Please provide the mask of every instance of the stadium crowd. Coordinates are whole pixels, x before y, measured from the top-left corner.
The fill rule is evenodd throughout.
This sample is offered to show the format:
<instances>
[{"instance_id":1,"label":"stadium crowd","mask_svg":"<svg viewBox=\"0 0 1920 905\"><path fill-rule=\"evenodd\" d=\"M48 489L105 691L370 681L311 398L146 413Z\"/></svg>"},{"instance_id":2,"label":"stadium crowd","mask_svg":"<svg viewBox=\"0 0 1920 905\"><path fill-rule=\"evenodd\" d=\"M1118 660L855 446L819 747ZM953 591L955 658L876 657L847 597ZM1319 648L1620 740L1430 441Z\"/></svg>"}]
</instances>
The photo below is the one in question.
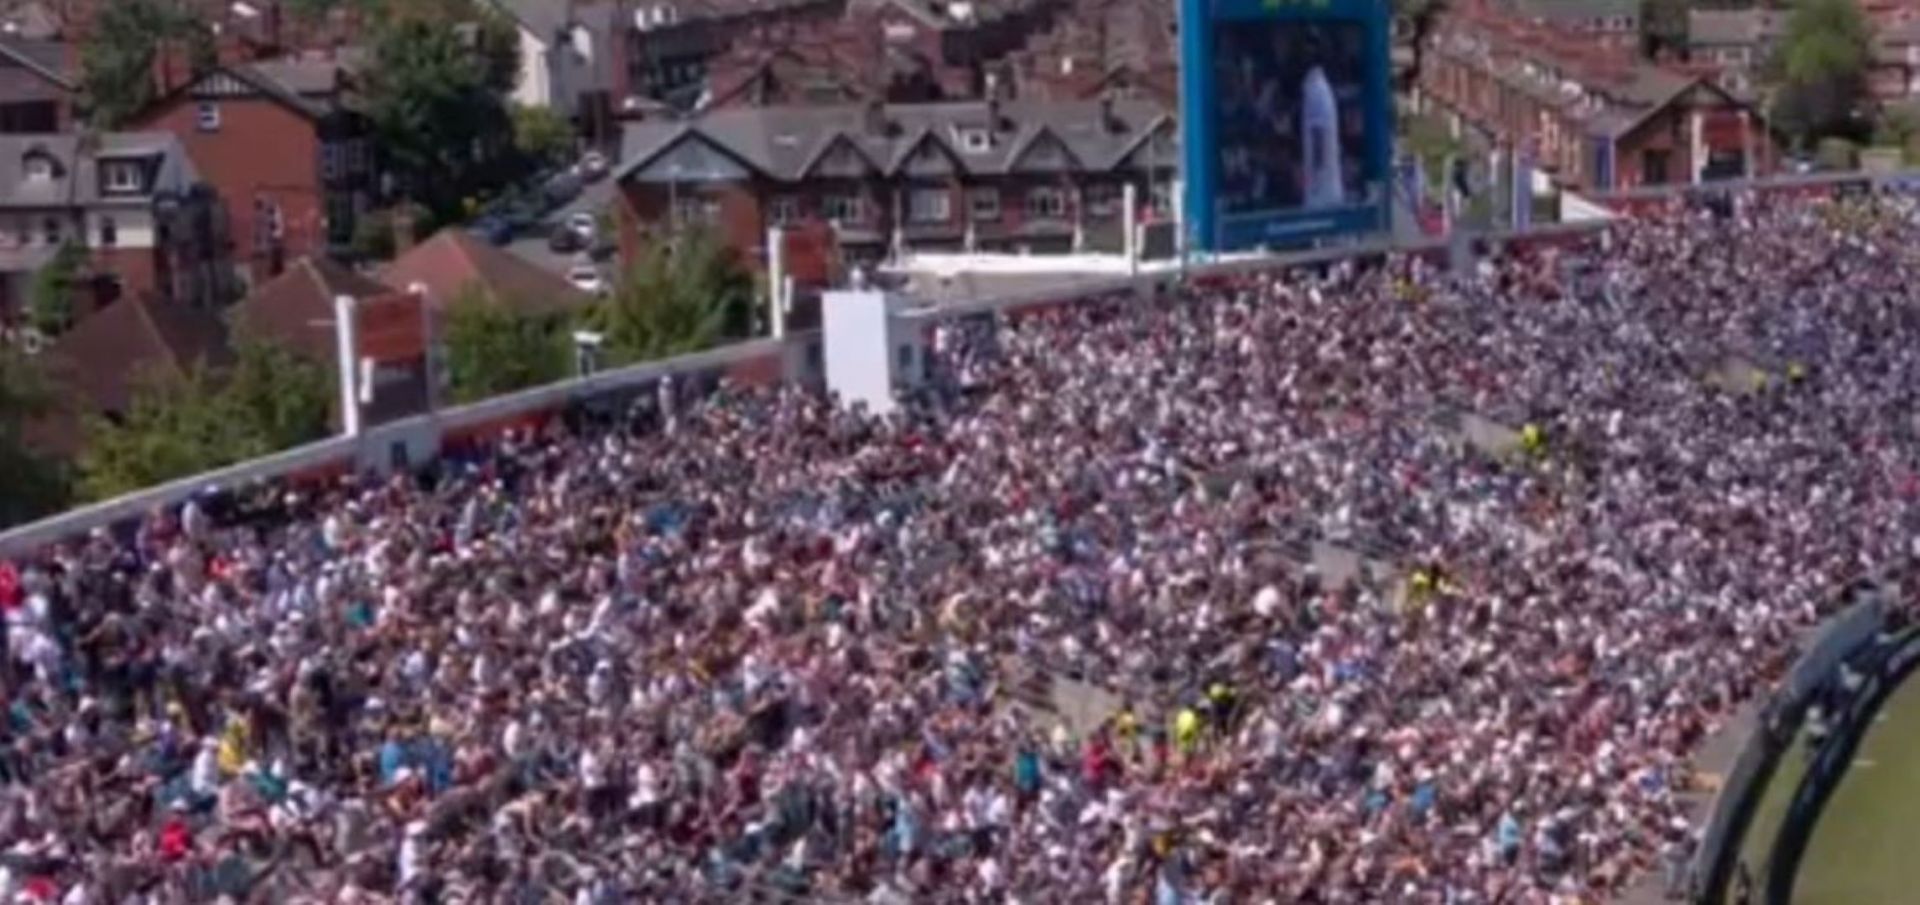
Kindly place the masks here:
<instances>
[{"instance_id":1,"label":"stadium crowd","mask_svg":"<svg viewBox=\"0 0 1920 905\"><path fill-rule=\"evenodd\" d=\"M616 424L522 436L428 475L271 489L258 507L199 502L47 551L6 584L5 746L0 747L0 897L83 903L206 901L637 901L1575 903L1602 901L1688 844L1679 793L1697 743L1782 670L1794 641L1850 579L1912 557L1920 348L1916 205L1893 197L1863 203L1746 203L1722 215L1692 209L1613 228L1602 247L1497 260L1457 277L1406 259L1375 268L1197 282L1150 300L1098 300L1009 321L952 323L937 336L937 381L894 416L872 418L795 387L650 394ZM1070 732L1031 691L1034 670L1108 689L1120 703L1093 727ZM1402 581L1321 576L1299 551L1320 537L1391 560ZM1505 453L1460 440L1466 413L1516 428Z\"/></svg>"}]
</instances>

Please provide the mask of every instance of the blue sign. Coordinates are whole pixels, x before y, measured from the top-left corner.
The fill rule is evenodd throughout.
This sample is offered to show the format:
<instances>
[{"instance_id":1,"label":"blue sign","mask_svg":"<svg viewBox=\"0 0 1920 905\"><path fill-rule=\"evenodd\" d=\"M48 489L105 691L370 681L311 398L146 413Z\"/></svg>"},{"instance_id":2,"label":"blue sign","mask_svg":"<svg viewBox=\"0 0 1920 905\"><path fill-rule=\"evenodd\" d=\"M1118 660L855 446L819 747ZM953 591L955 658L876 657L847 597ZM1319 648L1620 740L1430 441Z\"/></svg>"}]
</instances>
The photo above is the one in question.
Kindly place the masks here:
<instances>
[{"instance_id":1,"label":"blue sign","mask_svg":"<svg viewBox=\"0 0 1920 905\"><path fill-rule=\"evenodd\" d=\"M1181 122L1186 225L1190 246L1205 251L1304 245L1327 235L1387 230L1392 191L1392 117L1389 91L1388 12L1386 0L1181 0L1182 99Z\"/></svg>"}]
</instances>

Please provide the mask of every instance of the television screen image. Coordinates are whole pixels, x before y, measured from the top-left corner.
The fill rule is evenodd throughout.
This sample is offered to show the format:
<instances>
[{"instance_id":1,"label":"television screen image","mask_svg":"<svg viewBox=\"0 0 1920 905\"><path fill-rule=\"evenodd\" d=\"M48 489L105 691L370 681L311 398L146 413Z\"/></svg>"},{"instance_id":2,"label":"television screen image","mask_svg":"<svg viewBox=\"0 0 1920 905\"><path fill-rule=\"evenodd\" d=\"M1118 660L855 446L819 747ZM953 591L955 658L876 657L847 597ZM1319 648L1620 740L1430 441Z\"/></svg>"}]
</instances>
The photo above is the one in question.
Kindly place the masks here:
<instances>
[{"instance_id":1,"label":"television screen image","mask_svg":"<svg viewBox=\"0 0 1920 905\"><path fill-rule=\"evenodd\" d=\"M1356 21L1245 20L1214 22L1214 117L1218 162L1215 204L1222 217L1281 210L1327 210L1376 203L1381 189L1381 174L1371 172L1368 150L1367 82L1368 36L1364 24Z\"/></svg>"}]
</instances>

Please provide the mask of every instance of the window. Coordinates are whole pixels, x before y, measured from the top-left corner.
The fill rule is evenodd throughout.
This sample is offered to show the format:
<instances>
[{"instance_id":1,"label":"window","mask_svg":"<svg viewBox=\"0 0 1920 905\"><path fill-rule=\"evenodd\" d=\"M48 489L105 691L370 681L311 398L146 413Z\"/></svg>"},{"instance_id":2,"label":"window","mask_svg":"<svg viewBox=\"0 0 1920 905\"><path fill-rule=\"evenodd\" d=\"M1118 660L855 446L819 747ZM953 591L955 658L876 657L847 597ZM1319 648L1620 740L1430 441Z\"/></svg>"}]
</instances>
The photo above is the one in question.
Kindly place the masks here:
<instances>
[{"instance_id":1,"label":"window","mask_svg":"<svg viewBox=\"0 0 1920 905\"><path fill-rule=\"evenodd\" d=\"M1067 212L1067 204L1065 193L1059 189L1042 187L1029 190L1026 199L1026 215L1029 219L1046 220L1065 219Z\"/></svg>"},{"instance_id":2,"label":"window","mask_svg":"<svg viewBox=\"0 0 1920 905\"><path fill-rule=\"evenodd\" d=\"M321 177L324 182L332 182L337 180L340 172L341 156L341 148L337 143L327 142L321 145Z\"/></svg>"},{"instance_id":3,"label":"window","mask_svg":"<svg viewBox=\"0 0 1920 905\"><path fill-rule=\"evenodd\" d=\"M107 190L111 192L138 192L142 189L141 168L139 164L128 161L113 161L102 163L102 176Z\"/></svg>"},{"instance_id":4,"label":"window","mask_svg":"<svg viewBox=\"0 0 1920 905\"><path fill-rule=\"evenodd\" d=\"M795 223L800 220L800 200L792 195L774 197L769 203L767 217L770 224L777 226L783 226Z\"/></svg>"},{"instance_id":5,"label":"window","mask_svg":"<svg viewBox=\"0 0 1920 905\"><path fill-rule=\"evenodd\" d=\"M847 224L857 224L865 221L865 208L864 199L854 194L832 194L822 199L822 212L825 218L831 222Z\"/></svg>"},{"instance_id":6,"label":"window","mask_svg":"<svg viewBox=\"0 0 1920 905\"><path fill-rule=\"evenodd\" d=\"M982 128L967 128L959 131L960 144L966 153L983 153L989 151L992 146L992 136L989 130Z\"/></svg>"},{"instance_id":7,"label":"window","mask_svg":"<svg viewBox=\"0 0 1920 905\"><path fill-rule=\"evenodd\" d=\"M370 168L370 157L368 140L362 138L354 138L346 144L347 162L347 168L350 173L358 175L367 172Z\"/></svg>"},{"instance_id":8,"label":"window","mask_svg":"<svg viewBox=\"0 0 1920 905\"><path fill-rule=\"evenodd\" d=\"M1642 172L1642 183L1648 185L1658 185L1667 183L1669 179L1670 152L1663 149L1643 151Z\"/></svg>"},{"instance_id":9,"label":"window","mask_svg":"<svg viewBox=\"0 0 1920 905\"><path fill-rule=\"evenodd\" d=\"M1086 212L1090 217L1112 217L1118 212L1120 191L1119 187L1109 183L1087 186L1084 191L1084 200Z\"/></svg>"},{"instance_id":10,"label":"window","mask_svg":"<svg viewBox=\"0 0 1920 905\"><path fill-rule=\"evenodd\" d=\"M27 175L30 179L38 181L51 180L53 172L52 161L47 157L36 154L26 158L25 165Z\"/></svg>"},{"instance_id":11,"label":"window","mask_svg":"<svg viewBox=\"0 0 1920 905\"><path fill-rule=\"evenodd\" d=\"M200 102L196 108L196 121L198 129L203 132L217 132L221 127L221 112L219 106L212 102Z\"/></svg>"},{"instance_id":12,"label":"window","mask_svg":"<svg viewBox=\"0 0 1920 905\"><path fill-rule=\"evenodd\" d=\"M917 223L942 223L950 221L952 217L951 193L944 189L913 189L909 196L909 221Z\"/></svg>"},{"instance_id":13,"label":"window","mask_svg":"<svg viewBox=\"0 0 1920 905\"><path fill-rule=\"evenodd\" d=\"M60 221L54 217L48 217L43 220L42 227L44 243L48 245L58 245L62 240L62 232Z\"/></svg>"},{"instance_id":14,"label":"window","mask_svg":"<svg viewBox=\"0 0 1920 905\"><path fill-rule=\"evenodd\" d=\"M719 219L720 209L719 200L696 195L681 195L674 200L673 205L674 224L695 226L715 224Z\"/></svg>"},{"instance_id":15,"label":"window","mask_svg":"<svg viewBox=\"0 0 1920 905\"><path fill-rule=\"evenodd\" d=\"M1171 183L1157 182L1150 186L1150 210L1157 216L1167 216L1173 213L1173 195Z\"/></svg>"},{"instance_id":16,"label":"window","mask_svg":"<svg viewBox=\"0 0 1920 905\"><path fill-rule=\"evenodd\" d=\"M1000 194L996 188L973 189L969 194L969 208L971 219L976 222L989 222L998 221L1001 217Z\"/></svg>"},{"instance_id":17,"label":"window","mask_svg":"<svg viewBox=\"0 0 1920 905\"><path fill-rule=\"evenodd\" d=\"M99 245L104 248L111 248L117 246L118 242L117 229L117 223L110 217L102 217L99 222Z\"/></svg>"}]
</instances>

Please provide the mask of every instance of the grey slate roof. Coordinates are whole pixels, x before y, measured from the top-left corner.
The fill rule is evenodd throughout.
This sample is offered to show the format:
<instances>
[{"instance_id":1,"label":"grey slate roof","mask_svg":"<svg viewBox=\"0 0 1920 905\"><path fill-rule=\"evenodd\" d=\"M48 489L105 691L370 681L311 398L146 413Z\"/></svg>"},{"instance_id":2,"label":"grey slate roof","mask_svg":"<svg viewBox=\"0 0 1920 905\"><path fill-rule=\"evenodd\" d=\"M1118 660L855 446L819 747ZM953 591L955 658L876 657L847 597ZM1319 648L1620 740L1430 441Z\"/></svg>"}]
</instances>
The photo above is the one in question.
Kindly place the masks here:
<instances>
[{"instance_id":1,"label":"grey slate roof","mask_svg":"<svg viewBox=\"0 0 1920 905\"><path fill-rule=\"evenodd\" d=\"M1640 6L1639 0L1514 0L1515 8L1524 16L1556 22L1585 21L1594 19L1628 17L1639 18Z\"/></svg>"},{"instance_id":2,"label":"grey slate roof","mask_svg":"<svg viewBox=\"0 0 1920 905\"><path fill-rule=\"evenodd\" d=\"M1688 12L1688 41L1690 46L1746 46L1771 42L1785 31L1786 12L1753 8L1735 10L1694 9Z\"/></svg>"},{"instance_id":3,"label":"grey slate roof","mask_svg":"<svg viewBox=\"0 0 1920 905\"><path fill-rule=\"evenodd\" d=\"M77 57L69 44L59 41L29 39L0 34L0 54L39 74L55 84L67 90L76 90L78 82Z\"/></svg>"},{"instance_id":4,"label":"grey slate roof","mask_svg":"<svg viewBox=\"0 0 1920 905\"><path fill-rule=\"evenodd\" d=\"M885 128L877 130L868 106L725 108L685 121L667 120L630 124L623 133L622 161L615 174L623 179L690 136L701 137L765 177L794 182L838 143L850 145L883 174L897 174L910 155L927 141L956 161L959 171L983 175L1010 172L1028 149L1052 136L1083 170L1111 170L1172 119L1166 110L1149 100L1113 100L1104 124L1100 101L1011 101L1000 104L991 149L969 153L957 138L961 132L989 127L989 106L983 101L883 106Z\"/></svg>"},{"instance_id":5,"label":"grey slate roof","mask_svg":"<svg viewBox=\"0 0 1920 905\"><path fill-rule=\"evenodd\" d=\"M304 115L317 118L325 114L329 102L340 90L348 66L339 60L318 60L287 57L234 65L226 69L229 73Z\"/></svg>"},{"instance_id":6,"label":"grey slate roof","mask_svg":"<svg viewBox=\"0 0 1920 905\"><path fill-rule=\"evenodd\" d=\"M93 149L83 149L82 136L72 133L36 135L0 134L0 208L25 208L147 205L155 193L183 193L201 180L176 136L165 132L135 132L92 135ZM147 193L136 195L107 194L99 183L98 159L137 158L150 162ZM36 154L50 158L55 165L52 179L32 179L27 174L27 158Z\"/></svg>"}]
</instances>

